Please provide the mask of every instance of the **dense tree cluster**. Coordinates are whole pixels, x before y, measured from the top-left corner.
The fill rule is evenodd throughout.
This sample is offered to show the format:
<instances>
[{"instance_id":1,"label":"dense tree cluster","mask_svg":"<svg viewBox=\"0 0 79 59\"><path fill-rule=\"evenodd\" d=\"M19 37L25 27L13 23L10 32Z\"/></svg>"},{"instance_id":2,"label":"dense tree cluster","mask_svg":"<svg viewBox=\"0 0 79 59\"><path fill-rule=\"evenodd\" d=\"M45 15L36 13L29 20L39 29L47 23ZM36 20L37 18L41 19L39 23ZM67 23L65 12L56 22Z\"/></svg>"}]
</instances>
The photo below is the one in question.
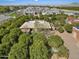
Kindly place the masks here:
<instances>
[{"instance_id":1,"label":"dense tree cluster","mask_svg":"<svg viewBox=\"0 0 79 59\"><path fill-rule=\"evenodd\" d=\"M53 54L55 52L56 53L61 57L66 57L67 59L69 55L68 50L64 45L63 43L64 43L62 39L60 39L62 38L56 35L52 36L51 35L48 39L48 41L49 47L50 45L54 50L53 50ZM56 50L58 51L54 51L55 50Z\"/></svg>"},{"instance_id":2,"label":"dense tree cluster","mask_svg":"<svg viewBox=\"0 0 79 59\"><path fill-rule=\"evenodd\" d=\"M13 46L10 51L9 56L8 58L11 59L11 58L16 59L23 59L21 58L26 59L48 59L50 55L49 52L52 47L53 48L55 48L59 50L59 52L57 53L59 56L68 57L68 51L66 47L64 47L62 39L58 36L51 36L47 39L42 33L34 33L30 35L25 33L21 34L18 40L19 40L19 42L13 45ZM50 45L50 49L49 48Z\"/></svg>"},{"instance_id":3,"label":"dense tree cluster","mask_svg":"<svg viewBox=\"0 0 79 59\"><path fill-rule=\"evenodd\" d=\"M79 11L79 7L55 7L61 9L73 10Z\"/></svg>"},{"instance_id":4,"label":"dense tree cluster","mask_svg":"<svg viewBox=\"0 0 79 59\"><path fill-rule=\"evenodd\" d=\"M13 46L11 49L11 51L10 51L8 59L28 59L29 57L29 51L28 53L29 46L29 42L30 36L29 36L24 33L25 34L21 34L19 38L19 43L18 43L14 45Z\"/></svg>"},{"instance_id":5,"label":"dense tree cluster","mask_svg":"<svg viewBox=\"0 0 79 59\"><path fill-rule=\"evenodd\" d=\"M16 43L18 40L18 38L21 32L19 29L15 28L11 30L10 33L5 35L2 39L2 43L10 42L12 44Z\"/></svg>"},{"instance_id":6,"label":"dense tree cluster","mask_svg":"<svg viewBox=\"0 0 79 59\"><path fill-rule=\"evenodd\" d=\"M9 7L0 6L0 13L9 12L10 11Z\"/></svg>"},{"instance_id":7,"label":"dense tree cluster","mask_svg":"<svg viewBox=\"0 0 79 59\"><path fill-rule=\"evenodd\" d=\"M60 23L63 23L66 15L64 15L64 20L62 17L63 22L62 22L57 19L61 19L62 16L60 15L54 15L54 18L53 15L42 15L44 16L40 15L43 16L39 18L37 17L33 17L30 15L31 16L25 15L27 16L21 16L14 19L13 19L6 21L0 25L0 56L7 56L8 58L9 59L48 59L50 56L49 50L50 51L52 47L55 48L59 49L59 53L58 53L60 57L63 53L63 55L64 57L65 55L64 53L67 52L69 52L64 47L62 39L58 36L51 36L47 38L43 33L34 33L30 34L22 33L19 28L25 21L27 21L32 18L37 19L37 18L42 20L43 19L49 22L54 23L54 27L55 25L58 29L58 26L64 26ZM59 28L59 31L62 32L63 32L63 30ZM60 50L63 49L63 51ZM59 25L58 23L59 21ZM49 18L50 17L52 18Z\"/></svg>"},{"instance_id":8,"label":"dense tree cluster","mask_svg":"<svg viewBox=\"0 0 79 59\"><path fill-rule=\"evenodd\" d=\"M4 22L0 25L0 58L4 56L8 56L8 52L9 53L11 48L14 44L18 43L19 40L18 39L19 37L22 33L19 28L26 20L27 22L27 17L25 16L20 16L22 17L18 17L15 19L8 20Z\"/></svg>"},{"instance_id":9,"label":"dense tree cluster","mask_svg":"<svg viewBox=\"0 0 79 59\"><path fill-rule=\"evenodd\" d=\"M0 13L11 12L11 11L15 11L21 8L18 6L0 6Z\"/></svg>"},{"instance_id":10,"label":"dense tree cluster","mask_svg":"<svg viewBox=\"0 0 79 59\"><path fill-rule=\"evenodd\" d=\"M39 33L35 33L32 35L31 36L28 34L22 33L24 34L21 34L18 40L20 41L14 45L13 46L11 49L11 51L10 51L8 59L12 59L10 58L17 59L48 59L48 50L46 46L45 45L43 40L44 40L43 36ZM33 43L30 42L32 41ZM33 36L33 37L32 38L32 36ZM41 36L42 36L42 37L41 38ZM32 39L33 39L34 40L32 40ZM38 44L38 42L39 42L39 43Z\"/></svg>"},{"instance_id":11,"label":"dense tree cluster","mask_svg":"<svg viewBox=\"0 0 79 59\"><path fill-rule=\"evenodd\" d=\"M45 41L43 40L47 40L46 39L43 34L39 33L36 33L33 37L33 43L30 48L30 59L48 59L48 50L46 46L45 45Z\"/></svg>"}]
</instances>

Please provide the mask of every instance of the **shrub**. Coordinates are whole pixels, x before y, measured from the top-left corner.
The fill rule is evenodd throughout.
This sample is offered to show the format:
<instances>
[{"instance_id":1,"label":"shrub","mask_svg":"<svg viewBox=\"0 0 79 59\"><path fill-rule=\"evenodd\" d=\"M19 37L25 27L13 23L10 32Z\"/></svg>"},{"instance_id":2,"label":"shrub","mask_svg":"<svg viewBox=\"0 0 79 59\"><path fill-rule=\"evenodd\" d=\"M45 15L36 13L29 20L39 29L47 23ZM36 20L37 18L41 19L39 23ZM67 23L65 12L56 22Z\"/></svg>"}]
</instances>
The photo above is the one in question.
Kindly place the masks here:
<instances>
[{"instance_id":1,"label":"shrub","mask_svg":"<svg viewBox=\"0 0 79 59\"><path fill-rule=\"evenodd\" d=\"M49 46L56 48L61 47L59 46L63 45L63 40L60 38L62 37L60 37L56 35L57 36L53 35L55 36L51 36L48 38L48 42Z\"/></svg>"},{"instance_id":2,"label":"shrub","mask_svg":"<svg viewBox=\"0 0 79 59\"><path fill-rule=\"evenodd\" d=\"M64 27L65 29L68 33L72 33L72 27L74 27L70 24L66 24Z\"/></svg>"},{"instance_id":3,"label":"shrub","mask_svg":"<svg viewBox=\"0 0 79 59\"><path fill-rule=\"evenodd\" d=\"M61 34L62 33L64 32L64 29L61 27L59 27L58 30Z\"/></svg>"},{"instance_id":4,"label":"shrub","mask_svg":"<svg viewBox=\"0 0 79 59\"><path fill-rule=\"evenodd\" d=\"M58 55L61 57L67 57L67 59L69 55L69 51L65 46L61 45L63 46L59 47L59 50Z\"/></svg>"}]
</instances>

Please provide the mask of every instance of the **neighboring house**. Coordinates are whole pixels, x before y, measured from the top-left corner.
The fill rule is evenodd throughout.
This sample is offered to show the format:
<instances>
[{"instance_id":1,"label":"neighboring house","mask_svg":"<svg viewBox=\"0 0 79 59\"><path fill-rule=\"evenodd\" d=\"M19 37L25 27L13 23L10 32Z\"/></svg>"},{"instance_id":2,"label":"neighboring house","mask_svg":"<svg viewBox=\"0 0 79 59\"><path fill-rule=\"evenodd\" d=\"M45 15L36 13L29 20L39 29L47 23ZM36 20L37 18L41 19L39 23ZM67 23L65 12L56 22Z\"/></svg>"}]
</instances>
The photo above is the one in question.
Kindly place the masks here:
<instances>
[{"instance_id":1,"label":"neighboring house","mask_svg":"<svg viewBox=\"0 0 79 59\"><path fill-rule=\"evenodd\" d=\"M66 19L68 24L77 23L79 23L79 19L76 19L72 16L68 16L67 19Z\"/></svg>"},{"instance_id":2,"label":"neighboring house","mask_svg":"<svg viewBox=\"0 0 79 59\"><path fill-rule=\"evenodd\" d=\"M54 14L60 14L61 13L59 9L55 8L42 7L27 7L26 10L25 8L23 13L25 14L29 14L36 15L37 13L37 15L41 13L43 14L41 15L47 15L56 13Z\"/></svg>"},{"instance_id":3,"label":"neighboring house","mask_svg":"<svg viewBox=\"0 0 79 59\"><path fill-rule=\"evenodd\" d=\"M74 15L74 13L68 12L64 12L64 14L69 15Z\"/></svg>"},{"instance_id":4,"label":"neighboring house","mask_svg":"<svg viewBox=\"0 0 79 59\"><path fill-rule=\"evenodd\" d=\"M3 21L5 21L13 17L5 15L0 15L0 22Z\"/></svg>"},{"instance_id":5,"label":"neighboring house","mask_svg":"<svg viewBox=\"0 0 79 59\"><path fill-rule=\"evenodd\" d=\"M42 20L35 20L33 21L29 21L24 23L20 28L22 32L29 32L31 30L35 31L46 30L50 30L51 28L51 26L49 22Z\"/></svg>"},{"instance_id":6,"label":"neighboring house","mask_svg":"<svg viewBox=\"0 0 79 59\"><path fill-rule=\"evenodd\" d=\"M39 14L40 14L43 9L44 8L38 7L27 7L24 11L25 14L31 14L35 16Z\"/></svg>"},{"instance_id":7,"label":"neighboring house","mask_svg":"<svg viewBox=\"0 0 79 59\"><path fill-rule=\"evenodd\" d=\"M78 44L79 42L79 27L73 27L73 32L72 32L75 39Z\"/></svg>"},{"instance_id":8,"label":"neighboring house","mask_svg":"<svg viewBox=\"0 0 79 59\"><path fill-rule=\"evenodd\" d=\"M19 9L21 10L17 10L16 13L22 15L24 15L23 10L25 9Z\"/></svg>"},{"instance_id":9,"label":"neighboring house","mask_svg":"<svg viewBox=\"0 0 79 59\"><path fill-rule=\"evenodd\" d=\"M47 15L54 14L60 14L61 13L59 9L53 8L45 10L44 11L43 9L42 14L46 15L45 14Z\"/></svg>"},{"instance_id":10,"label":"neighboring house","mask_svg":"<svg viewBox=\"0 0 79 59\"><path fill-rule=\"evenodd\" d=\"M57 14L61 14L62 12L67 15L79 15L79 11L67 10L54 8L44 7L39 7L41 6L37 7L29 7L31 6L28 7L25 9L18 10L17 12L23 14L23 15L30 14L34 15L35 16L40 16L38 14L42 13L40 14L44 15Z\"/></svg>"},{"instance_id":11,"label":"neighboring house","mask_svg":"<svg viewBox=\"0 0 79 59\"><path fill-rule=\"evenodd\" d=\"M74 13L76 12L69 10L63 10L64 14L71 16L69 15L76 15Z\"/></svg>"},{"instance_id":12,"label":"neighboring house","mask_svg":"<svg viewBox=\"0 0 79 59\"><path fill-rule=\"evenodd\" d=\"M68 10L62 9L60 10L64 12L64 14L69 15L79 15L79 11Z\"/></svg>"}]
</instances>

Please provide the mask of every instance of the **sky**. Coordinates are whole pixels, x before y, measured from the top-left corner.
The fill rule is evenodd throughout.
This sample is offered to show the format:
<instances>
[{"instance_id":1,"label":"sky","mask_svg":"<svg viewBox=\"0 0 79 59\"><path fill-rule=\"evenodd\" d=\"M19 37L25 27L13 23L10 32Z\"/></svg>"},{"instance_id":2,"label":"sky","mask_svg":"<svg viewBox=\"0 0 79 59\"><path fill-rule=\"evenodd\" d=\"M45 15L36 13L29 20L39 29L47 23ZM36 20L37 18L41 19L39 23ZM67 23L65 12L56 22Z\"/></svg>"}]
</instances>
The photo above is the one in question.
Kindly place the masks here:
<instances>
[{"instance_id":1,"label":"sky","mask_svg":"<svg viewBox=\"0 0 79 59\"><path fill-rule=\"evenodd\" d=\"M57 5L70 3L76 2L79 3L79 0L0 0L0 5Z\"/></svg>"}]
</instances>

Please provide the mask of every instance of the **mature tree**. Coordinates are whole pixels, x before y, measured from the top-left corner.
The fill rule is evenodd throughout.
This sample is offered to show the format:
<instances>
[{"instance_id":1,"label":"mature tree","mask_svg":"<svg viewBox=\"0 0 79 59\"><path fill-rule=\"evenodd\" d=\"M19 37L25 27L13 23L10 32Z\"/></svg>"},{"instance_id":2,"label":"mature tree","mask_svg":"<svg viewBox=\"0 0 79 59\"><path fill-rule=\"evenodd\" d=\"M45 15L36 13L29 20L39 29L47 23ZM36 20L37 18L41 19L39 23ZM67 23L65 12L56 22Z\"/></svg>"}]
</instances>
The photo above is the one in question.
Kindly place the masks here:
<instances>
[{"instance_id":1,"label":"mature tree","mask_svg":"<svg viewBox=\"0 0 79 59\"><path fill-rule=\"evenodd\" d=\"M6 7L0 6L0 13L9 12L10 11L9 7Z\"/></svg>"},{"instance_id":2,"label":"mature tree","mask_svg":"<svg viewBox=\"0 0 79 59\"><path fill-rule=\"evenodd\" d=\"M8 56L9 50L10 52L11 44L9 43L3 43L5 44L0 44L0 56L4 57L7 56Z\"/></svg>"},{"instance_id":3,"label":"mature tree","mask_svg":"<svg viewBox=\"0 0 79 59\"><path fill-rule=\"evenodd\" d=\"M70 24L66 24L64 27L65 29L68 33L72 33L72 27L74 27Z\"/></svg>"},{"instance_id":4,"label":"mature tree","mask_svg":"<svg viewBox=\"0 0 79 59\"><path fill-rule=\"evenodd\" d=\"M69 55L69 51L66 47L62 45L60 48L59 46L59 50L58 55L61 57L67 57L68 59Z\"/></svg>"},{"instance_id":5,"label":"mature tree","mask_svg":"<svg viewBox=\"0 0 79 59\"><path fill-rule=\"evenodd\" d=\"M27 45L24 43L18 43L16 44L12 47L8 57L8 59L28 59L28 54L27 56L28 52Z\"/></svg>"},{"instance_id":6,"label":"mature tree","mask_svg":"<svg viewBox=\"0 0 79 59\"><path fill-rule=\"evenodd\" d=\"M49 46L56 48L61 47L59 46L63 45L63 40L61 39L62 38L56 35L52 35L54 36L51 36L48 38L48 42Z\"/></svg>"},{"instance_id":7,"label":"mature tree","mask_svg":"<svg viewBox=\"0 0 79 59\"><path fill-rule=\"evenodd\" d=\"M18 17L14 19L15 21L14 20L8 28L9 29L20 27L26 20L27 22L27 16L20 16L22 17Z\"/></svg>"},{"instance_id":8,"label":"mature tree","mask_svg":"<svg viewBox=\"0 0 79 59\"><path fill-rule=\"evenodd\" d=\"M63 45L63 43L62 39L58 36L54 35L56 36L52 36L48 38L48 43L50 47L51 45L51 49L52 47L51 53L54 52L52 53L57 53L59 57L64 57L68 58L69 54L69 52L67 48Z\"/></svg>"},{"instance_id":9,"label":"mature tree","mask_svg":"<svg viewBox=\"0 0 79 59\"><path fill-rule=\"evenodd\" d=\"M1 28L0 31L0 42L1 44L1 40L3 37L5 35L10 32L8 31L10 30Z\"/></svg>"},{"instance_id":10,"label":"mature tree","mask_svg":"<svg viewBox=\"0 0 79 59\"><path fill-rule=\"evenodd\" d=\"M42 35L38 33L39 34L34 35L33 40L34 40L32 46L30 48L30 59L48 59L48 50L44 43L44 39L45 39Z\"/></svg>"},{"instance_id":11,"label":"mature tree","mask_svg":"<svg viewBox=\"0 0 79 59\"><path fill-rule=\"evenodd\" d=\"M60 26L57 30L61 33L65 32L64 31L63 27Z\"/></svg>"},{"instance_id":12,"label":"mature tree","mask_svg":"<svg viewBox=\"0 0 79 59\"><path fill-rule=\"evenodd\" d=\"M21 35L20 35L19 39L19 43L18 43L14 45L13 46L11 49L11 51L10 51L8 59L28 59L29 57L29 43L28 45L30 36L26 35L27 34L23 34Z\"/></svg>"},{"instance_id":13,"label":"mature tree","mask_svg":"<svg viewBox=\"0 0 79 59\"><path fill-rule=\"evenodd\" d=\"M21 33L20 29L16 28L15 28L11 30L10 33L5 35L2 39L2 43L10 42L12 44L16 43L17 41L18 43L18 38Z\"/></svg>"},{"instance_id":14,"label":"mature tree","mask_svg":"<svg viewBox=\"0 0 79 59\"><path fill-rule=\"evenodd\" d=\"M40 32L36 33L32 33L32 35L31 35L33 40L33 44L34 43L38 41L43 41L44 43L45 44L47 40L46 39L45 35L42 33L38 33Z\"/></svg>"}]
</instances>

